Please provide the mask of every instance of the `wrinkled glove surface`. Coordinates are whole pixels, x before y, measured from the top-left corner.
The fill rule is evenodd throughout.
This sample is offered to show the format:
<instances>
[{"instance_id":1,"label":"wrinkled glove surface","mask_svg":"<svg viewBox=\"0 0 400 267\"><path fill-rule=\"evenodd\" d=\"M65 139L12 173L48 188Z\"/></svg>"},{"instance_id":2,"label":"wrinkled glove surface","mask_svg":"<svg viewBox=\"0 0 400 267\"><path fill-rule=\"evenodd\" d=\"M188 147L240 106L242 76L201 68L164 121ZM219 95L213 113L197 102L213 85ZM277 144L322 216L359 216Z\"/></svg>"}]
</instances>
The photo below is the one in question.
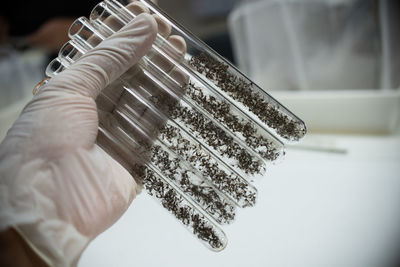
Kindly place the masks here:
<instances>
[{"instance_id":1,"label":"wrinkled glove surface","mask_svg":"<svg viewBox=\"0 0 400 267\"><path fill-rule=\"evenodd\" d=\"M13 226L49 265L66 266L76 265L84 249L92 239L109 227L122 215L136 195L137 185L129 173L118 163L95 144L98 128L98 114L96 108L95 99L101 90L132 66L146 53L154 41L157 31L157 24L151 15L141 14L118 32L85 55L71 67L50 80L24 109L0 146L0 231Z\"/></svg>"}]
</instances>

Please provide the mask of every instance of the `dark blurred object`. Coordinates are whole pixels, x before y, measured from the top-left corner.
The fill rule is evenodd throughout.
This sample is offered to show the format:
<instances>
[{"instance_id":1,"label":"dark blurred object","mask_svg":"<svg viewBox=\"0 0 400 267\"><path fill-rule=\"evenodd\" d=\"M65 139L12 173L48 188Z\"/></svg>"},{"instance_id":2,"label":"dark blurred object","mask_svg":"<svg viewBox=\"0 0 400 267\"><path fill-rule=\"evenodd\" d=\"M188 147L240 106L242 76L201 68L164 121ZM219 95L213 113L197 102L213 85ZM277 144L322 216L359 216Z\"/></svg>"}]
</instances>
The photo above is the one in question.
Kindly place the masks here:
<instances>
[{"instance_id":1,"label":"dark blurred object","mask_svg":"<svg viewBox=\"0 0 400 267\"><path fill-rule=\"evenodd\" d=\"M46 22L51 19L61 17L72 17L87 16L91 10L100 0L92 1L94 0L79 1L75 0L65 1L51 1L47 0L37 1L27 0L29 1L7 1L6 7L0 10L0 17L3 17L8 22L9 28L9 36L25 36L35 31Z\"/></svg>"},{"instance_id":2,"label":"dark blurred object","mask_svg":"<svg viewBox=\"0 0 400 267\"><path fill-rule=\"evenodd\" d=\"M0 124L11 126L10 125L16 118L20 111L17 107L21 107L32 95L32 89L38 82L44 78L44 69L48 62L61 47L68 39L67 31L71 23L79 16L88 16L91 10L99 1L36 1L29 0L27 1L5 1L2 9L0 9L0 115ZM4 131L1 131L0 138L4 135Z\"/></svg>"},{"instance_id":3,"label":"dark blurred object","mask_svg":"<svg viewBox=\"0 0 400 267\"><path fill-rule=\"evenodd\" d=\"M225 16L230 12L233 7L239 0L221 0L217 1L211 0L191 0L192 11L195 15L195 16L203 18L207 18L219 16Z\"/></svg>"},{"instance_id":4,"label":"dark blurred object","mask_svg":"<svg viewBox=\"0 0 400 267\"><path fill-rule=\"evenodd\" d=\"M4 43L6 41L8 33L8 27L9 27L7 22L5 18L0 16L0 44Z\"/></svg>"},{"instance_id":5,"label":"dark blurred object","mask_svg":"<svg viewBox=\"0 0 400 267\"><path fill-rule=\"evenodd\" d=\"M99 0L77 1L45 1L7 1L5 8L0 10L0 41L4 43L9 40L16 45L17 49L20 44L37 45L54 52L58 50L63 43L68 40L67 33L68 27L75 18L88 15L93 7L99 2Z\"/></svg>"},{"instance_id":6,"label":"dark blurred object","mask_svg":"<svg viewBox=\"0 0 400 267\"><path fill-rule=\"evenodd\" d=\"M204 42L212 48L218 53L226 59L230 61L231 63L235 64L231 42L230 35L226 32L222 32L222 33L212 36L203 39Z\"/></svg>"},{"instance_id":7,"label":"dark blurred object","mask_svg":"<svg viewBox=\"0 0 400 267\"><path fill-rule=\"evenodd\" d=\"M238 0L221 0L217 1L209 0L159 0L158 4L167 14L178 22L195 35L201 39L217 52L224 57L233 63L235 63L233 58L232 47L229 34L227 28L227 16Z\"/></svg>"}]
</instances>

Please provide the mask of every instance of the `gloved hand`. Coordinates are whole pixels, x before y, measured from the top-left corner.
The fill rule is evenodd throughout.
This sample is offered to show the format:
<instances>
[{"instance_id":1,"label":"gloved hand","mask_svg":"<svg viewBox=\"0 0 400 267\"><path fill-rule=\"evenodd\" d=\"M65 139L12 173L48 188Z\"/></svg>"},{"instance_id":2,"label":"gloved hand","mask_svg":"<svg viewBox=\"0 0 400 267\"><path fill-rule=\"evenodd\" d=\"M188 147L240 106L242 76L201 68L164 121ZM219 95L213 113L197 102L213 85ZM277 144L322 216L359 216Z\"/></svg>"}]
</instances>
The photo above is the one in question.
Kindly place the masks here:
<instances>
[{"instance_id":1,"label":"gloved hand","mask_svg":"<svg viewBox=\"0 0 400 267\"><path fill-rule=\"evenodd\" d=\"M151 15L141 14L118 32L85 55L70 68L50 80L24 109L21 115L10 130L0 147L0 232L13 226L31 246L49 265L62 266L76 265L81 254L91 240L110 226L122 215L136 195L136 183L129 173L118 163L95 144L98 122L95 99L101 90L139 60L147 52L154 40L157 32L157 23Z\"/></svg>"}]
</instances>

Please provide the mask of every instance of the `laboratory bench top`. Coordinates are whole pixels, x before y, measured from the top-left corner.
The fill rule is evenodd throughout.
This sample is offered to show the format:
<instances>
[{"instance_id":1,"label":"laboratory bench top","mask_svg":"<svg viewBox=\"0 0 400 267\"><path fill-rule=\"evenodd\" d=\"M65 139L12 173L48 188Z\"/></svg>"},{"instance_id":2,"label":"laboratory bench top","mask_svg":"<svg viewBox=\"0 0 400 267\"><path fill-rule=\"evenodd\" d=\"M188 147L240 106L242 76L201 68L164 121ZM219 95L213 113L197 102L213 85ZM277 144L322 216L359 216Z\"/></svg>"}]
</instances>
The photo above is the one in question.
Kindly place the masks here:
<instances>
[{"instance_id":1,"label":"laboratory bench top","mask_svg":"<svg viewBox=\"0 0 400 267\"><path fill-rule=\"evenodd\" d=\"M301 144L288 146L285 158L277 164L270 166L264 177L255 182L259 192L256 207L237 211L238 215L234 223L223 228L229 239L227 248L219 253L210 251L144 191L135 199L128 210L119 221L93 241L84 253L79 263L79 267L100 266L172 266L176 267L233 266L273 266L282 267L291 266L346 267L393 266L400 246L400 135L377 136L309 134Z\"/></svg>"}]
</instances>

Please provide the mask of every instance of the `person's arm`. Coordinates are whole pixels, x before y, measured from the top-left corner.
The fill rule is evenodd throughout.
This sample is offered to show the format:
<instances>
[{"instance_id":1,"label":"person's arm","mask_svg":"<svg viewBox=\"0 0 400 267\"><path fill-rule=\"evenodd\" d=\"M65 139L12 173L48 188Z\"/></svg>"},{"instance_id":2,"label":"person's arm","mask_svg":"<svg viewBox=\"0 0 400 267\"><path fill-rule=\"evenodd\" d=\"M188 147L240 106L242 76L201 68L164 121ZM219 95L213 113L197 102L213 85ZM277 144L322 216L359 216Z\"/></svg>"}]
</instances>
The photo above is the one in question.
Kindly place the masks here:
<instances>
[{"instance_id":1,"label":"person's arm","mask_svg":"<svg viewBox=\"0 0 400 267\"><path fill-rule=\"evenodd\" d=\"M48 267L48 265L40 258L17 232L12 228L7 228L9 229L0 232L0 266L5 267Z\"/></svg>"}]
</instances>

